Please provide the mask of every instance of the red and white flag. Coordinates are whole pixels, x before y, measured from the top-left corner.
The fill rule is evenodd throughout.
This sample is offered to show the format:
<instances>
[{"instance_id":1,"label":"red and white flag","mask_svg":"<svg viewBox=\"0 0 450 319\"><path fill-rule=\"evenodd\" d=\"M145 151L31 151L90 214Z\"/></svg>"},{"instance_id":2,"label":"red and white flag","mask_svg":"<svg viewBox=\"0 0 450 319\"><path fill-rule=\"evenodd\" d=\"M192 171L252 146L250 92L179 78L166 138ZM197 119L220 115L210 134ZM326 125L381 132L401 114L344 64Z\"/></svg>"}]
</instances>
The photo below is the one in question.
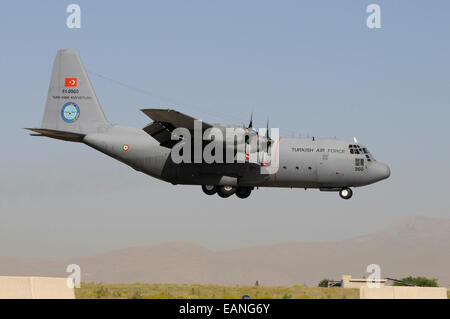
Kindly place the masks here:
<instances>
[{"instance_id":1,"label":"red and white flag","mask_svg":"<svg viewBox=\"0 0 450 319\"><path fill-rule=\"evenodd\" d=\"M76 87L77 85L77 78L65 78L65 87Z\"/></svg>"}]
</instances>

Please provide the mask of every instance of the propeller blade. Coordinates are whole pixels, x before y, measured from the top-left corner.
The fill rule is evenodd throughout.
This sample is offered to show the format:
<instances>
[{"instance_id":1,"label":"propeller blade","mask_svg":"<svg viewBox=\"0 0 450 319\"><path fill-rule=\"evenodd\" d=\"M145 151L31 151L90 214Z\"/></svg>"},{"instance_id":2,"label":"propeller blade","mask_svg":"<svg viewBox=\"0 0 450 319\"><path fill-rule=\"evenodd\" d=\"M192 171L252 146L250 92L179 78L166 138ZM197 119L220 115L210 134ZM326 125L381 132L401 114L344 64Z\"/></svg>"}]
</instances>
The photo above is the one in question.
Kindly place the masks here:
<instances>
[{"instance_id":1,"label":"propeller blade","mask_svg":"<svg viewBox=\"0 0 450 319\"><path fill-rule=\"evenodd\" d=\"M248 128L250 128L251 129L253 125L253 110L251 113L250 122Z\"/></svg>"},{"instance_id":2,"label":"propeller blade","mask_svg":"<svg viewBox=\"0 0 450 319\"><path fill-rule=\"evenodd\" d=\"M270 137L269 121L269 117L267 120L266 129L266 133L265 138L267 145L267 149L269 149L273 141L272 140Z\"/></svg>"}]
</instances>

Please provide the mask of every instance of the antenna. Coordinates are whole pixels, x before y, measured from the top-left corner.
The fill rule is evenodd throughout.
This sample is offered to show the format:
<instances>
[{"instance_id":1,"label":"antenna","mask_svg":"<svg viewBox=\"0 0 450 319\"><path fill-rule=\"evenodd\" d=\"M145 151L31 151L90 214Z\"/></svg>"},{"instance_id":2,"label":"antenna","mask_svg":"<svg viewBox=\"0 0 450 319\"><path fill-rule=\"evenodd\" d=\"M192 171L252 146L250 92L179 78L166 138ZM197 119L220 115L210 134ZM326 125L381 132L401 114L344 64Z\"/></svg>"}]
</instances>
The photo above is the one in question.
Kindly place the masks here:
<instances>
[{"instance_id":1,"label":"antenna","mask_svg":"<svg viewBox=\"0 0 450 319\"><path fill-rule=\"evenodd\" d=\"M355 136L353 139L356 144L358 144L358 142Z\"/></svg>"}]
</instances>

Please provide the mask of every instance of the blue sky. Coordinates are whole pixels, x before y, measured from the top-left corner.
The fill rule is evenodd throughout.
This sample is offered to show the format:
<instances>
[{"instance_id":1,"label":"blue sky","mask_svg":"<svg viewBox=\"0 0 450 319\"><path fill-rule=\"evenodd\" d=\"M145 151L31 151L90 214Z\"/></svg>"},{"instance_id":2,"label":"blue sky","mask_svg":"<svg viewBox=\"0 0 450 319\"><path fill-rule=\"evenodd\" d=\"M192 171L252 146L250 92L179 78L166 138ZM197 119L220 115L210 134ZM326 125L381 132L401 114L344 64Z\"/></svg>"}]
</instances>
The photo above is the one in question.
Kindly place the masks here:
<instances>
[{"instance_id":1,"label":"blue sky","mask_svg":"<svg viewBox=\"0 0 450 319\"><path fill-rule=\"evenodd\" d=\"M449 217L448 181L450 80L449 1L337 1L73 1L81 6L82 29L68 29L65 24L68 1L1 1L0 6L0 34L2 40L0 66L1 123L2 148L0 160L0 255L68 256L86 254L108 249L176 240L192 241L216 249L289 241L333 240L370 232L408 215ZM256 125L264 126L266 118L285 135L356 138L370 149L376 158L391 165L392 175L389 180L356 191L351 201L345 202L333 194L299 190L259 190L246 202L205 197L197 187L175 187L139 174L83 145L29 137L22 127L40 127L54 57L57 49L68 47L78 49L106 115L111 122L143 128L150 120L138 110L144 107L173 107L209 122L247 123L253 109ZM371 30L366 27L366 6L375 2L381 6L382 29ZM145 93L127 88L96 74L142 89Z\"/></svg>"}]
</instances>

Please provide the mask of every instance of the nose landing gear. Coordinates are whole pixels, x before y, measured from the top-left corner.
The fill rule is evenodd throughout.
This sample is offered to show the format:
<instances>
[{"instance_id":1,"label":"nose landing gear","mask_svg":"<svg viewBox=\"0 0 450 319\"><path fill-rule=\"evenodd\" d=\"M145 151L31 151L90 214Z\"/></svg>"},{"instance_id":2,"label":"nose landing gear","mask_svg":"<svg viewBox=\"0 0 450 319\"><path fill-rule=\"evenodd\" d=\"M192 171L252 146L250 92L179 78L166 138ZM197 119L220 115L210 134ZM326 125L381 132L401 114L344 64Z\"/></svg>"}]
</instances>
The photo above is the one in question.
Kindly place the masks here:
<instances>
[{"instance_id":1,"label":"nose landing gear","mask_svg":"<svg viewBox=\"0 0 450 319\"><path fill-rule=\"evenodd\" d=\"M342 188L339 192L340 197L343 199L347 200L351 198L353 194L353 192L350 188L346 187L344 188Z\"/></svg>"}]
</instances>

